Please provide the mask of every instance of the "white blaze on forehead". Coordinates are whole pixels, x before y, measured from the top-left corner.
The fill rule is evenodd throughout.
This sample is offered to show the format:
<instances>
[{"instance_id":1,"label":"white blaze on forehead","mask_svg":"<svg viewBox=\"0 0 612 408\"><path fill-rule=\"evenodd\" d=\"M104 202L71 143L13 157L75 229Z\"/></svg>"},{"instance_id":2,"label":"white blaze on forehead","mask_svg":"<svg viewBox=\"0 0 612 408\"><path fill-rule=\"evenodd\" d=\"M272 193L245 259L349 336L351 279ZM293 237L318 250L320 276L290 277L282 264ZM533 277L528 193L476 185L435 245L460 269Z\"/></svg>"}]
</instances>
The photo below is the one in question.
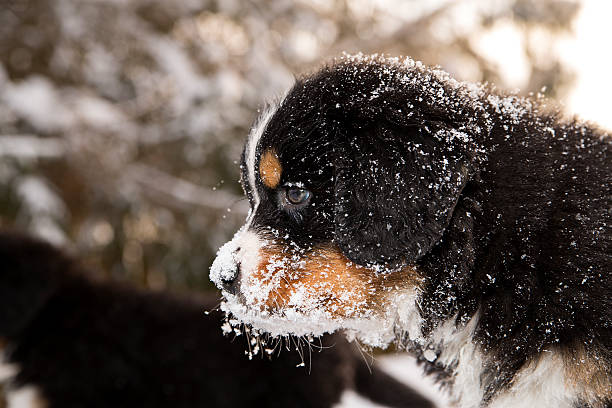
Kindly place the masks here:
<instances>
[{"instance_id":1,"label":"white blaze on forehead","mask_svg":"<svg viewBox=\"0 0 612 408\"><path fill-rule=\"evenodd\" d=\"M256 173L257 149L260 140L271 118L277 110L277 105L272 105L265 110L260 116L252 128L248 138L246 149L245 160L247 169L248 181L254 201L254 205L253 209L249 214L247 221L247 226L249 225L259 204L260 200L256 184Z\"/></svg>"},{"instance_id":2,"label":"white blaze on forehead","mask_svg":"<svg viewBox=\"0 0 612 408\"><path fill-rule=\"evenodd\" d=\"M248 231L260 201L256 183L256 173L257 149L260 140L271 118L277 109L277 105L270 105L260 116L252 128L248 138L245 150L245 162L247 174L247 178L253 198L253 208L249 212L245 225L236 233L232 240L223 245L218 251L210 271L210 280L222 289L223 280L227 281L233 279L239 263L242 272L256 270L260 250L262 243L255 233Z\"/></svg>"}]
</instances>

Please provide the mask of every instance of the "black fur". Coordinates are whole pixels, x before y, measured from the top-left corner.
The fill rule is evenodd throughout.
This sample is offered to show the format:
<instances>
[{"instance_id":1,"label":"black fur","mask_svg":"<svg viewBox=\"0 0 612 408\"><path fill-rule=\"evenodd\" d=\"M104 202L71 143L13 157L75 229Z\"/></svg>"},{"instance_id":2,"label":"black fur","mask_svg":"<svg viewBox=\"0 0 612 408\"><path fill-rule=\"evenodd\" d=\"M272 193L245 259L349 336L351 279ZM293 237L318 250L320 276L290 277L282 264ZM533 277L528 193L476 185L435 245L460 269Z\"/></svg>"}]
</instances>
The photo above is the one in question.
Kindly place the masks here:
<instances>
[{"instance_id":1,"label":"black fur","mask_svg":"<svg viewBox=\"0 0 612 408\"><path fill-rule=\"evenodd\" d=\"M259 185L261 201L252 228L273 233L303 248L337 244L349 259L359 264L380 267L388 273L404 265L415 265L426 280L421 305L426 331L456 314L463 322L479 310L481 314L475 339L491 357L484 379L488 384L486 399L507 386L522 365L546 348L557 347L564 351L584 347L588 355L602 357L612 376L612 289L611 285L612 247L612 163L609 157L610 138L592 126L573 121L565 122L537 101L502 95L489 88L458 84L443 73L414 63L375 58L348 57L296 82L266 127L257 152L273 146L284 166L279 191L287 182L303 182L313 193L312 204L295 214L279 206L276 193Z\"/></svg>"},{"instance_id":2,"label":"black fur","mask_svg":"<svg viewBox=\"0 0 612 408\"><path fill-rule=\"evenodd\" d=\"M256 357L252 362L246 358L243 337L238 337L232 342L223 336L219 328L223 315L217 311L204 315L218 303L215 296L193 299L143 291L108 283L94 283L86 279L78 265L49 245L19 235L0 233L0 340L7 342L9 361L20 368L12 386L33 385L40 389L49 407L229 407L252 406L277 407L328 407L338 402L343 391L351 388L376 401L398 407L432 407L431 403L412 390L376 369L371 376L364 362L340 336L324 338L323 344L334 346L306 357L307 368L295 368L301 360L297 352L285 350L271 360ZM366 384L369 378L375 378L382 386L374 390Z\"/></svg>"}]
</instances>

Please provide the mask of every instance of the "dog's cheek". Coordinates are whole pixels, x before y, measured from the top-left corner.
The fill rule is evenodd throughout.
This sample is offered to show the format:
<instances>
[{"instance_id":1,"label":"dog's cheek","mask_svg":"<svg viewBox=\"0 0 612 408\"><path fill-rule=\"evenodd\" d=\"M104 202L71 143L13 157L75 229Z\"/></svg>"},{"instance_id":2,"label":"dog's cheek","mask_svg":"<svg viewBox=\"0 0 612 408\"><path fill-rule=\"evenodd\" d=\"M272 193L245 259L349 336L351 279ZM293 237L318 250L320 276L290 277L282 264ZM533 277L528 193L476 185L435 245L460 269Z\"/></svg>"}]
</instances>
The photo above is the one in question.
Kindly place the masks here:
<instances>
[{"instance_id":1,"label":"dog's cheek","mask_svg":"<svg viewBox=\"0 0 612 408\"><path fill-rule=\"evenodd\" d=\"M279 311L281 305L287 304L283 297L285 293L283 285L287 282L295 281L301 269L299 265L302 263L299 255L286 250L282 246L274 245L269 245L261 248L258 253L257 263L251 268L244 268L241 283L241 292L248 306L262 312Z\"/></svg>"},{"instance_id":2,"label":"dog's cheek","mask_svg":"<svg viewBox=\"0 0 612 408\"><path fill-rule=\"evenodd\" d=\"M303 314L317 313L332 318L345 318L369 316L384 308L384 303L390 293L398 288L398 283L404 286L416 281L416 275L412 269L391 274L381 274L350 262L338 249L315 250L303 253L290 252L281 247L270 247L262 249L259 267L248 279L245 296L250 305L262 311L282 314L293 311Z\"/></svg>"}]
</instances>

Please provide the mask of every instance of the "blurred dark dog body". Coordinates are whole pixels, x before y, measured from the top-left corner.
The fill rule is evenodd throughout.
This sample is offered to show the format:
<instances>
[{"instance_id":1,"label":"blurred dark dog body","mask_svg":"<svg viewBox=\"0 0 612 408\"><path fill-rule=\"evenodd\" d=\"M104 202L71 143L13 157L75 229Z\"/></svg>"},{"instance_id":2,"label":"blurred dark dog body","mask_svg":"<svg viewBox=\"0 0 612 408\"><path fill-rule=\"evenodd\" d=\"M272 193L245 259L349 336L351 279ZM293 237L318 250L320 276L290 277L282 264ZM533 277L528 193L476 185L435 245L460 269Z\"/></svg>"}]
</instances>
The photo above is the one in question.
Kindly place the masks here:
<instances>
[{"instance_id":1,"label":"blurred dark dog body","mask_svg":"<svg viewBox=\"0 0 612 408\"><path fill-rule=\"evenodd\" d=\"M327 337L324 342L335 343L334 347L306 356L306 368L295 368L301 357L295 352L286 350L271 359L254 358L252 362L244 356L245 346L240 336L233 342L221 333L222 312L213 311L207 317L204 312L216 306L217 298L189 299L128 288L109 283L95 283L87 280L75 262L48 245L22 236L0 233L0 361L0 379L6 381L10 408L35 407L231 407L253 406L274 407L329 407L339 402L344 391L352 389L361 395L391 406L430 407L431 403L375 368L372 375L363 361L342 338Z\"/></svg>"},{"instance_id":2,"label":"blurred dark dog body","mask_svg":"<svg viewBox=\"0 0 612 408\"><path fill-rule=\"evenodd\" d=\"M384 346L395 341L411 349L449 387L461 407L603 407L612 403L611 181L610 140L604 133L578 122L564 122L537 102L501 94L482 85L459 83L445 73L411 61L378 57L348 56L297 82L281 101L264 112L250 134L242 157L242 182L252 206L245 226L220 250L210 275L227 298L222 308L244 322L276 335L315 335L342 329L372 346Z\"/></svg>"}]
</instances>

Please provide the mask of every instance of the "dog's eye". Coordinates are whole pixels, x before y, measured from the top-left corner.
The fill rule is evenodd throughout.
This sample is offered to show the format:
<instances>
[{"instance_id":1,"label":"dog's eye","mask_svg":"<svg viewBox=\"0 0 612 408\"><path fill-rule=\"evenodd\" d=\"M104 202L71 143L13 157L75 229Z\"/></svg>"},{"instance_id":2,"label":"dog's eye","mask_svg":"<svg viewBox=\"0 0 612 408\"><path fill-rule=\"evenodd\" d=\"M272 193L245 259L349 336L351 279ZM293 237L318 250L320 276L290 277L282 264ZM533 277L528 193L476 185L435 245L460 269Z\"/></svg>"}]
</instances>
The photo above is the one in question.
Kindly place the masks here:
<instances>
[{"instance_id":1,"label":"dog's eye","mask_svg":"<svg viewBox=\"0 0 612 408\"><path fill-rule=\"evenodd\" d=\"M302 188L296 187L288 187L285 191L285 196L286 200L289 204L296 205L306 205L310 200L312 195L310 191Z\"/></svg>"}]
</instances>

